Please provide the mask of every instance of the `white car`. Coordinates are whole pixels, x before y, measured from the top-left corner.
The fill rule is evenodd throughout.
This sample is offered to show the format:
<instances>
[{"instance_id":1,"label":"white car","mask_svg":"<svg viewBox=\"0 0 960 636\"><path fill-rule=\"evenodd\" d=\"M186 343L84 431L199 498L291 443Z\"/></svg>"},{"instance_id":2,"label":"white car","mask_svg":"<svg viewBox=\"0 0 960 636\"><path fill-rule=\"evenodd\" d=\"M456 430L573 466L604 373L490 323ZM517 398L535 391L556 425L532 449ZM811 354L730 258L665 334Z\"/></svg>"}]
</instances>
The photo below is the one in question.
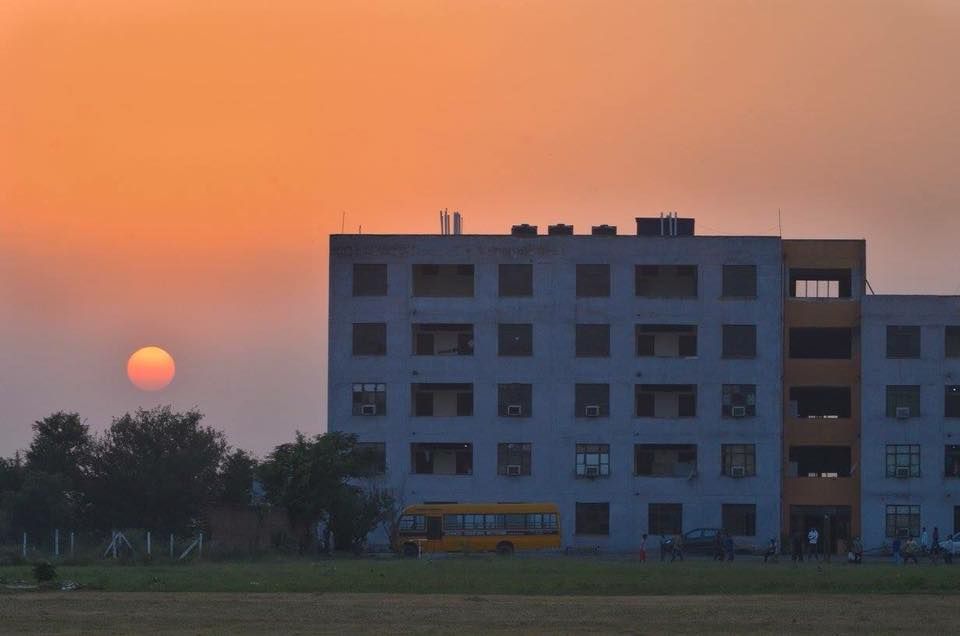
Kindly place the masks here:
<instances>
[{"instance_id":1,"label":"white car","mask_svg":"<svg viewBox=\"0 0 960 636\"><path fill-rule=\"evenodd\" d=\"M960 531L952 536L940 541L939 546L943 552L956 556L960 555Z\"/></svg>"}]
</instances>

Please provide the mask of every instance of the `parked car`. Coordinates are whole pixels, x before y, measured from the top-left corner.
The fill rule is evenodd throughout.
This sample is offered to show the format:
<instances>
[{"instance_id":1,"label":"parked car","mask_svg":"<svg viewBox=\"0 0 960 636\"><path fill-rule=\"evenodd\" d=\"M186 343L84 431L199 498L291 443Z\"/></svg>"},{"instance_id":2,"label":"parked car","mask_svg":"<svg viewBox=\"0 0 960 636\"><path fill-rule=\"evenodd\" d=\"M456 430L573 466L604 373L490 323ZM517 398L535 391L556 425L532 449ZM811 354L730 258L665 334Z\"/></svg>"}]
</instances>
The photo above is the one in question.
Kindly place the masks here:
<instances>
[{"instance_id":1,"label":"parked car","mask_svg":"<svg viewBox=\"0 0 960 636\"><path fill-rule=\"evenodd\" d=\"M713 555L716 538L718 534L722 533L722 530L718 528L699 528L686 532L683 536L683 546L684 552L692 554L698 554Z\"/></svg>"},{"instance_id":2,"label":"parked car","mask_svg":"<svg viewBox=\"0 0 960 636\"><path fill-rule=\"evenodd\" d=\"M960 532L940 541L939 545L942 551L953 556L960 556Z\"/></svg>"}]
</instances>

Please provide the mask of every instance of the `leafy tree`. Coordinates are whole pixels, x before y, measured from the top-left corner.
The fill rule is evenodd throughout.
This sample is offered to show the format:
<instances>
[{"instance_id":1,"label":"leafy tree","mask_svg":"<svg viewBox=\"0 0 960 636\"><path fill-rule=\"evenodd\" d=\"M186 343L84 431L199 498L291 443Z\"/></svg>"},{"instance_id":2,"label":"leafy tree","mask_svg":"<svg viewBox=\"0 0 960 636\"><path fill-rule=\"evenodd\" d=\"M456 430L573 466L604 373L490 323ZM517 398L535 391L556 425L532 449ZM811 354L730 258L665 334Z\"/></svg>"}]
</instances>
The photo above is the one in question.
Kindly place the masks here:
<instances>
[{"instance_id":1,"label":"leafy tree","mask_svg":"<svg viewBox=\"0 0 960 636\"><path fill-rule=\"evenodd\" d=\"M66 491L67 482L65 476L58 474L51 474L39 471L26 471L19 490L3 492L0 508L2 515L0 522L6 535L16 535L25 531L33 535L45 535L53 529L70 527L75 517L74 505Z\"/></svg>"},{"instance_id":2,"label":"leafy tree","mask_svg":"<svg viewBox=\"0 0 960 636\"><path fill-rule=\"evenodd\" d=\"M203 415L197 411L175 412L168 405L148 410L142 409L115 419L109 428L98 441L92 469L91 491L97 523L104 529L130 527L170 530L184 530L196 521L204 507L215 499L218 488L218 470L226 452L226 443L222 432L200 425Z\"/></svg>"},{"instance_id":3,"label":"leafy tree","mask_svg":"<svg viewBox=\"0 0 960 636\"><path fill-rule=\"evenodd\" d=\"M380 497L368 496L350 480L362 475L365 469L362 458L356 453L356 436L337 432L330 432L309 439L298 431L294 442L278 446L260 466L258 471L270 502L286 508L293 524L299 530L301 551L309 545L311 525L324 520L337 537L345 537L347 546L361 540L379 523L381 514L377 507L383 503ZM343 548L345 542L338 539L337 543Z\"/></svg>"},{"instance_id":4,"label":"leafy tree","mask_svg":"<svg viewBox=\"0 0 960 636\"><path fill-rule=\"evenodd\" d=\"M227 455L220 469L219 476L221 490L219 496L219 502L236 505L249 505L251 501L251 488L258 462L249 454L241 449L237 449Z\"/></svg>"},{"instance_id":5,"label":"leafy tree","mask_svg":"<svg viewBox=\"0 0 960 636\"><path fill-rule=\"evenodd\" d=\"M33 423L34 436L26 455L26 469L65 477L70 488L76 490L81 489L91 467L94 444L87 426L77 413L59 411Z\"/></svg>"},{"instance_id":6,"label":"leafy tree","mask_svg":"<svg viewBox=\"0 0 960 636\"><path fill-rule=\"evenodd\" d=\"M25 469L19 453L16 453L13 459L8 459L0 458L0 495L6 492L19 490L23 482Z\"/></svg>"},{"instance_id":7,"label":"leafy tree","mask_svg":"<svg viewBox=\"0 0 960 636\"><path fill-rule=\"evenodd\" d=\"M348 548L358 551L362 548L369 533L381 524L388 523L393 507L393 497L388 491L376 488L365 489L358 487L349 487L341 491L341 496L337 498L330 513L330 526L335 537L338 549Z\"/></svg>"}]
</instances>

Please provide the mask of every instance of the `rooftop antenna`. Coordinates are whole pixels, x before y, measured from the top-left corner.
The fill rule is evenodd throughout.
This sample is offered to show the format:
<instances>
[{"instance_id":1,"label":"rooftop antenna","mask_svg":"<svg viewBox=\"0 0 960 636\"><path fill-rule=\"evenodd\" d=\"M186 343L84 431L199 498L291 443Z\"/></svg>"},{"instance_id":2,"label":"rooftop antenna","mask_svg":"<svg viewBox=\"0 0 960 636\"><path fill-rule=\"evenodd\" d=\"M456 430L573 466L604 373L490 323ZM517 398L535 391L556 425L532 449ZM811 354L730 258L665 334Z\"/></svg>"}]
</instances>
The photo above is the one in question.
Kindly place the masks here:
<instances>
[{"instance_id":1,"label":"rooftop antenna","mask_svg":"<svg viewBox=\"0 0 960 636\"><path fill-rule=\"evenodd\" d=\"M344 233L345 223L345 210L342 210L341 227L340 233L342 234Z\"/></svg>"},{"instance_id":2,"label":"rooftop antenna","mask_svg":"<svg viewBox=\"0 0 960 636\"><path fill-rule=\"evenodd\" d=\"M781 210L778 206L778 225L779 237L782 238L782 217Z\"/></svg>"}]
</instances>

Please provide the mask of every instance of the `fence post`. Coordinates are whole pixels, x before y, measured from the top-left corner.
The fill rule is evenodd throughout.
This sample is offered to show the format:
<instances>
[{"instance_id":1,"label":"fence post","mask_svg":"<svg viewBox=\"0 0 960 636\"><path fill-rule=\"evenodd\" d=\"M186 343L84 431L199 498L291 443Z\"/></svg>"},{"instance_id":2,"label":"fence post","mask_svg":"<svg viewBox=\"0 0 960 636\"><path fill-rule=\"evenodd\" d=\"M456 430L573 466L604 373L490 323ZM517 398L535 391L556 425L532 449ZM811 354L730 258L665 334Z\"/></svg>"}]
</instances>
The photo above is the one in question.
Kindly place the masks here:
<instances>
[{"instance_id":1,"label":"fence post","mask_svg":"<svg viewBox=\"0 0 960 636\"><path fill-rule=\"evenodd\" d=\"M203 533L202 530L199 534L198 541L198 559L202 557L203 541Z\"/></svg>"},{"instance_id":2,"label":"fence post","mask_svg":"<svg viewBox=\"0 0 960 636\"><path fill-rule=\"evenodd\" d=\"M22 555L25 560L27 557L27 533L23 531L22 540Z\"/></svg>"},{"instance_id":3,"label":"fence post","mask_svg":"<svg viewBox=\"0 0 960 636\"><path fill-rule=\"evenodd\" d=\"M169 539L169 554L171 559L175 558L174 557L174 534L170 532Z\"/></svg>"},{"instance_id":4,"label":"fence post","mask_svg":"<svg viewBox=\"0 0 960 636\"><path fill-rule=\"evenodd\" d=\"M151 532L147 530L146 537L146 552L149 557L151 554Z\"/></svg>"},{"instance_id":5,"label":"fence post","mask_svg":"<svg viewBox=\"0 0 960 636\"><path fill-rule=\"evenodd\" d=\"M54 530L54 556L58 559L60 555L59 536L59 530L58 528Z\"/></svg>"},{"instance_id":6,"label":"fence post","mask_svg":"<svg viewBox=\"0 0 960 636\"><path fill-rule=\"evenodd\" d=\"M112 537L112 555L114 559L117 559L117 538L118 532L113 530Z\"/></svg>"},{"instance_id":7,"label":"fence post","mask_svg":"<svg viewBox=\"0 0 960 636\"><path fill-rule=\"evenodd\" d=\"M70 543L70 556L72 560L75 556L75 540L74 531L70 531L69 539Z\"/></svg>"}]
</instances>

